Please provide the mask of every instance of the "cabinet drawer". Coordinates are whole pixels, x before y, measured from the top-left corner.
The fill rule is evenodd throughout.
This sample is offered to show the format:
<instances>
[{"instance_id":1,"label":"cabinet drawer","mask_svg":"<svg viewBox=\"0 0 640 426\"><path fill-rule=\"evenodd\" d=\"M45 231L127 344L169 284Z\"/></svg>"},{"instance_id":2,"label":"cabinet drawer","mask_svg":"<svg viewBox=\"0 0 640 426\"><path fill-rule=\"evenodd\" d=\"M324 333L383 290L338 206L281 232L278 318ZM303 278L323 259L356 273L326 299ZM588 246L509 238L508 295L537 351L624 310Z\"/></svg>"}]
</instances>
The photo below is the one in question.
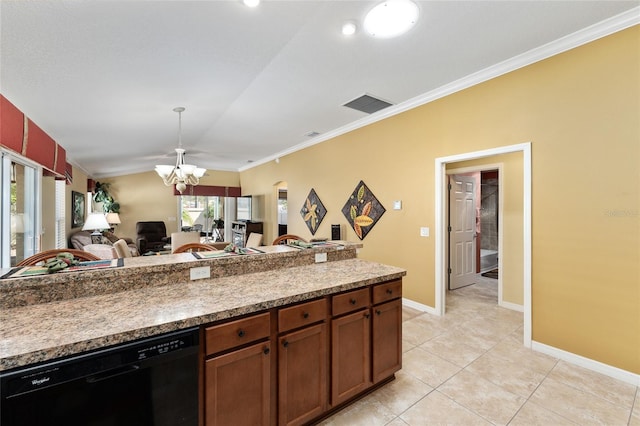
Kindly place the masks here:
<instances>
[{"instance_id":1,"label":"cabinet drawer","mask_svg":"<svg viewBox=\"0 0 640 426\"><path fill-rule=\"evenodd\" d=\"M270 333L270 317L269 313L265 313L218 325L207 327L205 331L206 349L206 354L208 355L219 352L252 342L261 339L269 337Z\"/></svg>"},{"instance_id":2,"label":"cabinet drawer","mask_svg":"<svg viewBox=\"0 0 640 426\"><path fill-rule=\"evenodd\" d=\"M402 280L397 280L377 285L373 287L373 304L378 304L390 300L398 298L402 296Z\"/></svg>"},{"instance_id":3,"label":"cabinet drawer","mask_svg":"<svg viewBox=\"0 0 640 426\"><path fill-rule=\"evenodd\" d=\"M326 301L323 299L301 304L286 308L280 309L278 313L278 328L279 332L282 332L314 323L320 321L325 320L327 314Z\"/></svg>"},{"instance_id":4,"label":"cabinet drawer","mask_svg":"<svg viewBox=\"0 0 640 426\"><path fill-rule=\"evenodd\" d=\"M336 316L340 315L366 307L369 305L369 290L367 287L362 289L356 290L341 294L332 297L332 315Z\"/></svg>"}]
</instances>

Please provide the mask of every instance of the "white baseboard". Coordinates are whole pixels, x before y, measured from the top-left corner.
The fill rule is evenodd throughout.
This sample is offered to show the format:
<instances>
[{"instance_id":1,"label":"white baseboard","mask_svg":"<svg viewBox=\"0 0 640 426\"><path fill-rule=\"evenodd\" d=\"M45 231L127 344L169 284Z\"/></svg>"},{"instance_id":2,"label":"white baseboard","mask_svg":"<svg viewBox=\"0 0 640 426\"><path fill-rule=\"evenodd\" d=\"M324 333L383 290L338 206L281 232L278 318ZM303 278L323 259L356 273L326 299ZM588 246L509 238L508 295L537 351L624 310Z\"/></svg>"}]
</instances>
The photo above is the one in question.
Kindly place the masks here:
<instances>
[{"instance_id":1,"label":"white baseboard","mask_svg":"<svg viewBox=\"0 0 640 426\"><path fill-rule=\"evenodd\" d=\"M525 306L516 304L509 302L501 301L498 305L504 308L520 312L524 312L524 307Z\"/></svg>"},{"instance_id":2,"label":"white baseboard","mask_svg":"<svg viewBox=\"0 0 640 426\"><path fill-rule=\"evenodd\" d=\"M587 358L550 346L534 341L532 341L532 349L560 359L587 369L606 375L615 379L620 380L635 386L640 386L640 375Z\"/></svg>"},{"instance_id":3,"label":"white baseboard","mask_svg":"<svg viewBox=\"0 0 640 426\"><path fill-rule=\"evenodd\" d=\"M420 311L430 313L428 314L438 315L438 314L435 309L435 308L404 298L402 300L403 305Z\"/></svg>"}]
</instances>

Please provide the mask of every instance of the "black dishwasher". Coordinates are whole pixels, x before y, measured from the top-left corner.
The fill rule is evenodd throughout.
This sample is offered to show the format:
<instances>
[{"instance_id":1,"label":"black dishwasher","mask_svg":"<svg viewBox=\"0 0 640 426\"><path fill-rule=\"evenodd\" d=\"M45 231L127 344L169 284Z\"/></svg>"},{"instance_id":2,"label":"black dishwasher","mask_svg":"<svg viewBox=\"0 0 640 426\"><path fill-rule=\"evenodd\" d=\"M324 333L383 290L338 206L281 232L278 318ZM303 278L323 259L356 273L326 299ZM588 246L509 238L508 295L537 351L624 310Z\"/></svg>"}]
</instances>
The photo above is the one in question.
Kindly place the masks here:
<instances>
[{"instance_id":1,"label":"black dishwasher","mask_svg":"<svg viewBox=\"0 0 640 426\"><path fill-rule=\"evenodd\" d=\"M36 365L0 373L0 426L72 425L95 426L198 426L198 355L199 333L198 328L191 328Z\"/></svg>"}]
</instances>

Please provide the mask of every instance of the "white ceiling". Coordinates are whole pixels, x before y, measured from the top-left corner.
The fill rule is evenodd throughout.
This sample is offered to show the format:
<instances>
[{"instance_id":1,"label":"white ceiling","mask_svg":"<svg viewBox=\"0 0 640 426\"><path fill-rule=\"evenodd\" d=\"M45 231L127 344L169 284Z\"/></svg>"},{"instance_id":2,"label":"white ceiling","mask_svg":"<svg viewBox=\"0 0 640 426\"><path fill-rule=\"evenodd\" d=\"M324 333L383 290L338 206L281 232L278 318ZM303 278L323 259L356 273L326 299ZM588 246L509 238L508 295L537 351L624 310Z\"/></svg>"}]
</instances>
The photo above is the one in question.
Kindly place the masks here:
<instances>
[{"instance_id":1,"label":"white ceiling","mask_svg":"<svg viewBox=\"0 0 640 426\"><path fill-rule=\"evenodd\" d=\"M0 92L66 149L69 160L96 178L152 170L155 164L174 164L178 117L172 108L183 105L183 140L188 162L210 169L237 170L247 166L248 161L263 161L309 143L308 131L316 131L323 135L363 119L367 114L343 107L344 103L366 93L398 105L474 73L638 6L640 1L418 1L421 14L417 25L408 33L396 39L374 39L360 31L349 39L339 33L344 20L360 22L377 1L263 1L257 9L246 8L240 1L46 1L4 0L0 1Z\"/></svg>"}]
</instances>

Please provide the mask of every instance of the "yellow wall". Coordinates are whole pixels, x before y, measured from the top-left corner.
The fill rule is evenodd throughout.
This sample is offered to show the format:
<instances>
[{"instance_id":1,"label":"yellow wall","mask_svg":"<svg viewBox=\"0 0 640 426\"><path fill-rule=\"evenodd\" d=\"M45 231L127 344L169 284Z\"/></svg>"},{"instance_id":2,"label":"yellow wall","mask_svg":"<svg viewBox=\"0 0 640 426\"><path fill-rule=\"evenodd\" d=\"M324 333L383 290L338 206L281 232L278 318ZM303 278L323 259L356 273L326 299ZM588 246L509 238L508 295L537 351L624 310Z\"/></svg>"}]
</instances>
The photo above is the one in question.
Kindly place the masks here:
<instances>
[{"instance_id":1,"label":"yellow wall","mask_svg":"<svg viewBox=\"0 0 640 426\"><path fill-rule=\"evenodd\" d=\"M265 194L265 240L275 237L275 199L273 186L282 181L288 182L289 232L311 238L299 212L308 193L313 187L329 211L315 236L329 236L331 223L347 223L340 210L361 178L388 210L365 240L360 257L407 268L405 297L434 307L434 237L420 238L420 226L434 227L434 158L531 141L532 145L532 292L533 340L640 374L640 222L639 218L640 176L640 30L637 26L458 93L281 158L279 163L271 162L240 173L244 194ZM505 235L517 235L517 206L513 206L514 218L505 218ZM521 265L506 264L514 276L521 274ZM516 301L522 298L520 289L504 296ZM392 211L393 200L403 200L403 210ZM345 239L358 240L354 232L349 228Z\"/></svg>"},{"instance_id":2,"label":"yellow wall","mask_svg":"<svg viewBox=\"0 0 640 426\"><path fill-rule=\"evenodd\" d=\"M173 187L167 187L154 171L109 178L99 179L100 182L106 182L110 184L109 191L116 201L120 203L121 207L119 215L122 223L114 230L118 236L132 238L135 242L136 236L135 226L137 221L164 221L167 228L167 233L179 231L178 202L177 197L173 195ZM199 183L203 185L228 186L239 186L239 172L208 171Z\"/></svg>"}]
</instances>

